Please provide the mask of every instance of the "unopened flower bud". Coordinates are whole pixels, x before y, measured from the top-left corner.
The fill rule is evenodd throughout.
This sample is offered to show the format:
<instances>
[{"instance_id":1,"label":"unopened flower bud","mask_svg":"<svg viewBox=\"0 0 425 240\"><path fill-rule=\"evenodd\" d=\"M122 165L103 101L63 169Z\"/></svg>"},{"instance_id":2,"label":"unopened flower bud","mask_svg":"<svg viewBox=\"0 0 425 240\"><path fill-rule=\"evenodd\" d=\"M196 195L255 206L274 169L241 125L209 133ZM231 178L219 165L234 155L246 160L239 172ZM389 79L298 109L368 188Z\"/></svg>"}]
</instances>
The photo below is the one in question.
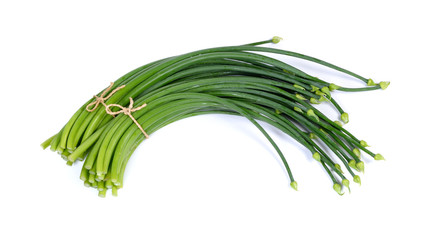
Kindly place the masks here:
<instances>
[{"instance_id":1,"label":"unopened flower bud","mask_svg":"<svg viewBox=\"0 0 425 240\"><path fill-rule=\"evenodd\" d=\"M310 103L315 104L320 104L320 101L315 98L310 98Z\"/></svg>"},{"instance_id":2,"label":"unopened flower bud","mask_svg":"<svg viewBox=\"0 0 425 240\"><path fill-rule=\"evenodd\" d=\"M356 165L357 169L361 172L364 173L364 162L360 161L361 162L357 162Z\"/></svg>"},{"instance_id":3,"label":"unopened flower bud","mask_svg":"<svg viewBox=\"0 0 425 240\"><path fill-rule=\"evenodd\" d=\"M379 84L381 88L381 89L385 90L390 84L390 82L380 82Z\"/></svg>"},{"instance_id":4,"label":"unopened flower bud","mask_svg":"<svg viewBox=\"0 0 425 240\"><path fill-rule=\"evenodd\" d=\"M313 158L318 161L320 162L321 158L320 154L317 152L316 151L313 155Z\"/></svg>"},{"instance_id":5,"label":"unopened flower bud","mask_svg":"<svg viewBox=\"0 0 425 240\"><path fill-rule=\"evenodd\" d=\"M348 179L343 179L342 182L343 185L348 188L350 193L351 193L351 191L349 185L350 183Z\"/></svg>"},{"instance_id":6,"label":"unopened flower bud","mask_svg":"<svg viewBox=\"0 0 425 240\"><path fill-rule=\"evenodd\" d=\"M342 113L340 117L341 119L344 123L348 123L349 121L349 117L348 113L344 112L345 113Z\"/></svg>"},{"instance_id":7,"label":"unopened flower bud","mask_svg":"<svg viewBox=\"0 0 425 240\"><path fill-rule=\"evenodd\" d=\"M335 123L339 126L342 127L342 123L340 121L336 120L333 122Z\"/></svg>"},{"instance_id":8,"label":"unopened flower bud","mask_svg":"<svg viewBox=\"0 0 425 240\"><path fill-rule=\"evenodd\" d=\"M311 89L312 87L311 92L314 92L321 89L313 85L311 85Z\"/></svg>"},{"instance_id":9,"label":"unopened flower bud","mask_svg":"<svg viewBox=\"0 0 425 240\"><path fill-rule=\"evenodd\" d=\"M357 156L359 159L361 156L361 154L359 149L357 148L355 148L352 150L356 157Z\"/></svg>"},{"instance_id":10,"label":"unopened flower bud","mask_svg":"<svg viewBox=\"0 0 425 240\"><path fill-rule=\"evenodd\" d=\"M354 182L359 184L360 186L361 184L361 180L359 176L357 175L356 174L353 178L353 180Z\"/></svg>"},{"instance_id":11,"label":"unopened flower bud","mask_svg":"<svg viewBox=\"0 0 425 240\"><path fill-rule=\"evenodd\" d=\"M301 100L306 100L306 98L302 95L298 93L295 94L296 98L297 98Z\"/></svg>"},{"instance_id":12,"label":"unopened flower bud","mask_svg":"<svg viewBox=\"0 0 425 240\"><path fill-rule=\"evenodd\" d=\"M298 190L298 186L296 181L294 181L290 183L290 185L293 189L297 191Z\"/></svg>"},{"instance_id":13,"label":"unopened flower bud","mask_svg":"<svg viewBox=\"0 0 425 240\"><path fill-rule=\"evenodd\" d=\"M341 87L332 83L329 85L329 90L331 91L336 90L340 88Z\"/></svg>"},{"instance_id":14,"label":"unopened flower bud","mask_svg":"<svg viewBox=\"0 0 425 240\"><path fill-rule=\"evenodd\" d=\"M356 161L354 160L350 160L348 164L350 167L357 170Z\"/></svg>"},{"instance_id":15,"label":"unopened flower bud","mask_svg":"<svg viewBox=\"0 0 425 240\"><path fill-rule=\"evenodd\" d=\"M296 84L292 85L296 88L303 90L305 90L305 88L299 85Z\"/></svg>"},{"instance_id":16,"label":"unopened flower bud","mask_svg":"<svg viewBox=\"0 0 425 240\"><path fill-rule=\"evenodd\" d=\"M362 140L361 139L360 144L363 148L364 147L369 147L369 146L366 141Z\"/></svg>"},{"instance_id":17,"label":"unopened flower bud","mask_svg":"<svg viewBox=\"0 0 425 240\"><path fill-rule=\"evenodd\" d=\"M343 195L342 190L342 186L340 184L336 183L333 185L333 188L338 194L342 196Z\"/></svg>"},{"instance_id":18,"label":"unopened flower bud","mask_svg":"<svg viewBox=\"0 0 425 240\"><path fill-rule=\"evenodd\" d=\"M322 92L326 94L326 95L330 97L331 96L330 91L330 89L329 88L325 86L326 87L322 87L321 90Z\"/></svg>"},{"instance_id":19,"label":"unopened flower bud","mask_svg":"<svg viewBox=\"0 0 425 240\"><path fill-rule=\"evenodd\" d=\"M343 173L341 166L338 164L336 164L334 165L336 169L342 173Z\"/></svg>"},{"instance_id":20,"label":"unopened flower bud","mask_svg":"<svg viewBox=\"0 0 425 240\"><path fill-rule=\"evenodd\" d=\"M296 112L303 113L302 109L300 109L300 108L295 106L294 109Z\"/></svg>"},{"instance_id":21,"label":"unopened flower bud","mask_svg":"<svg viewBox=\"0 0 425 240\"><path fill-rule=\"evenodd\" d=\"M275 35L272 39L272 42L276 44L280 42L283 38L276 36Z\"/></svg>"},{"instance_id":22,"label":"unopened flower bud","mask_svg":"<svg viewBox=\"0 0 425 240\"><path fill-rule=\"evenodd\" d=\"M376 84L376 82L375 84L373 80L369 78L367 84L367 86L375 86Z\"/></svg>"},{"instance_id":23,"label":"unopened flower bud","mask_svg":"<svg viewBox=\"0 0 425 240\"><path fill-rule=\"evenodd\" d=\"M314 119L316 122L320 122L319 118L314 112L312 109L308 109L310 110L307 110L307 116Z\"/></svg>"},{"instance_id":24,"label":"unopened flower bud","mask_svg":"<svg viewBox=\"0 0 425 240\"><path fill-rule=\"evenodd\" d=\"M385 160L385 159L382 155L378 153L378 155L377 153L374 157L375 160Z\"/></svg>"}]
</instances>

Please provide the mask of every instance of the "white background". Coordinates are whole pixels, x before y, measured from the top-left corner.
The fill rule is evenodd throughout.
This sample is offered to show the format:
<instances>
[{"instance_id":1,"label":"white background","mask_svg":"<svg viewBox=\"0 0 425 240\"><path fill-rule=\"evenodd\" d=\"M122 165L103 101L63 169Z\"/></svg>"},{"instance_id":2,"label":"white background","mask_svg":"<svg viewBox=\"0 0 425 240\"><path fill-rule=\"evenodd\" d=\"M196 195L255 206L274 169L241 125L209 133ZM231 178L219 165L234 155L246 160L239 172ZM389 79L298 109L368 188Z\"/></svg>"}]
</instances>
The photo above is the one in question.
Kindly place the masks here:
<instances>
[{"instance_id":1,"label":"white background","mask_svg":"<svg viewBox=\"0 0 425 240\"><path fill-rule=\"evenodd\" d=\"M0 239L311 239L335 239L384 238L424 239L424 153L423 95L424 87L424 13L417 1L272 1L0 1L0 79L1 83L0 166ZM340 197L332 189L332 184L326 174L304 149L284 135L265 125L282 149L299 184L299 192L291 190L287 176L276 154L263 136L245 119L227 116L203 116L184 120L168 126L155 133L138 148L127 168L124 187L116 198L108 194L105 199L99 198L95 190L86 188L78 178L81 164L69 168L58 155L48 150L42 151L38 144L58 131L86 100L128 71L157 59L210 47L241 44L268 39L275 35L282 36L284 40L274 47L301 52L339 65L376 81L392 81L387 90L361 93L337 93L333 94L350 115L350 122L346 128L372 145L371 150L383 154L387 161L376 162L365 156L366 168L361 187L352 184L352 193ZM304 62L299 66L314 74L330 73L327 79L351 85L353 80Z\"/></svg>"}]
</instances>

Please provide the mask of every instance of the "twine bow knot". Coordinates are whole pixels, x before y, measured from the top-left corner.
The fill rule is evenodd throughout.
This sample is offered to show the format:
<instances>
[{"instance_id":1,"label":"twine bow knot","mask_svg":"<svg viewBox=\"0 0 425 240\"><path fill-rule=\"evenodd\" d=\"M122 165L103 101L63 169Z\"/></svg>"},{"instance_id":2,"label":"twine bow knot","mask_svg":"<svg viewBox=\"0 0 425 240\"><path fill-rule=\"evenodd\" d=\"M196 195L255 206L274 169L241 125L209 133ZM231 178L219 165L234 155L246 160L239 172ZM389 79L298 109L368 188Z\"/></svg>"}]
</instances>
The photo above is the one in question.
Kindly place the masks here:
<instances>
[{"instance_id":1,"label":"twine bow knot","mask_svg":"<svg viewBox=\"0 0 425 240\"><path fill-rule=\"evenodd\" d=\"M105 101L108 99L115 93L119 90L125 87L125 85L123 85L117 88L110 92L108 96L104 97L104 96L107 92L111 90L114 84L115 83L111 82L109 87L103 91L101 95L100 96L94 95L95 101L92 102L86 106L86 110L90 112L92 112L101 104L106 107Z\"/></svg>"},{"instance_id":2,"label":"twine bow knot","mask_svg":"<svg viewBox=\"0 0 425 240\"><path fill-rule=\"evenodd\" d=\"M107 114L114 116L119 114L122 113L130 117L133 121L135 123L145 136L147 138L149 138L149 135L145 132L141 126L137 121L132 115L132 113L146 107L146 103L138 107L134 108L133 107L134 102L132 98L130 96L130 102L128 107L124 107L118 104L110 104L105 106L105 107ZM122 110L116 111L114 112L109 109L112 107L117 107L121 109Z\"/></svg>"}]
</instances>

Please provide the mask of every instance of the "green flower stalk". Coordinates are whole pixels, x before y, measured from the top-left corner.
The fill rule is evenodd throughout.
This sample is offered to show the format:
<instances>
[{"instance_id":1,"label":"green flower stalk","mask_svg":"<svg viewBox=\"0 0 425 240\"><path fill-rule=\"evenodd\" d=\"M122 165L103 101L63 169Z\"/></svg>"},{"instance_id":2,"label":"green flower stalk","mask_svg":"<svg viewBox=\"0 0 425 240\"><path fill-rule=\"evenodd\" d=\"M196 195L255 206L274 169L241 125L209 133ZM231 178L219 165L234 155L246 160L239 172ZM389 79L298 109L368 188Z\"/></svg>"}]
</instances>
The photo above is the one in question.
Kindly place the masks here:
<instances>
[{"instance_id":1,"label":"green flower stalk","mask_svg":"<svg viewBox=\"0 0 425 240\"><path fill-rule=\"evenodd\" d=\"M331 97L331 91L352 92L369 91L388 88L389 82L382 82L375 84L372 80L322 60L299 53L260 45L280 42L282 38L274 37L271 39L242 45L211 48L199 50L154 61L129 72L118 79L86 101L60 130L41 144L43 149L49 148L60 155L69 166L82 166L80 178L86 187L94 188L99 197L105 197L110 189L113 196L117 196L117 191L124 186L124 176L127 165L137 147L151 135L169 124L188 118L208 114L230 115L244 118L255 126L262 135L260 139L266 141L274 148L289 179L291 188L297 191L298 187L290 167L291 160L286 158L277 144L261 123L267 124L294 141L311 154L318 161L334 184L333 189L342 196L342 186L349 188L349 181L340 166L344 166L355 182L360 184L360 177L354 174L353 169L364 173L365 163L359 160L360 150L378 160L384 160L383 155L371 153L365 141L361 141L343 127L341 122L332 120L314 105L325 101L339 114L343 123L348 123L349 117L336 100L335 96ZM325 79L315 77L275 56L287 56L311 62L339 72L356 79L362 83L364 87L348 88L330 83ZM74 164L78 160L84 164Z\"/></svg>"}]
</instances>

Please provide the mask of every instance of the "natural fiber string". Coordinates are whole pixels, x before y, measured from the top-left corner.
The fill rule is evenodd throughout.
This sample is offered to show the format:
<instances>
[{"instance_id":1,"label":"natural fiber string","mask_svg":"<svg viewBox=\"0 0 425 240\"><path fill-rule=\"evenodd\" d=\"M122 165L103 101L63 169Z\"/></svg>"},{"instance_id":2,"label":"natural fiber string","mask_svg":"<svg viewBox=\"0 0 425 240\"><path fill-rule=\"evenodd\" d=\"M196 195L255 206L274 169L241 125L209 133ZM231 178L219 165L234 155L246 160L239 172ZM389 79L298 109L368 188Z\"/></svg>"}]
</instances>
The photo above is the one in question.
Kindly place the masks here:
<instances>
[{"instance_id":1,"label":"natural fiber string","mask_svg":"<svg viewBox=\"0 0 425 240\"><path fill-rule=\"evenodd\" d=\"M124 114L129 116L142 132L145 136L147 138L149 138L149 135L145 132L141 126L137 121L132 115L131 113L139 110L145 107L146 107L147 104L145 103L139 107L133 108L134 101L130 96L130 103L128 107L128 108L122 106L118 104L110 104L106 106L105 107L107 113L113 116L118 115L116 114L124 113ZM118 111L114 112L110 110L110 107L117 107L121 109L122 110Z\"/></svg>"},{"instance_id":2,"label":"natural fiber string","mask_svg":"<svg viewBox=\"0 0 425 240\"><path fill-rule=\"evenodd\" d=\"M106 109L106 106L105 101L108 99L115 93L119 90L125 87L125 85L123 85L119 87L114 89L108 96L104 97L104 96L107 92L111 90L114 84L115 83L111 82L109 87L103 91L103 93L99 96L94 96L95 99L96 100L86 106L86 110L90 112L93 112L98 106L100 104L104 105ZM90 107L94 105L94 107L90 108Z\"/></svg>"}]
</instances>

